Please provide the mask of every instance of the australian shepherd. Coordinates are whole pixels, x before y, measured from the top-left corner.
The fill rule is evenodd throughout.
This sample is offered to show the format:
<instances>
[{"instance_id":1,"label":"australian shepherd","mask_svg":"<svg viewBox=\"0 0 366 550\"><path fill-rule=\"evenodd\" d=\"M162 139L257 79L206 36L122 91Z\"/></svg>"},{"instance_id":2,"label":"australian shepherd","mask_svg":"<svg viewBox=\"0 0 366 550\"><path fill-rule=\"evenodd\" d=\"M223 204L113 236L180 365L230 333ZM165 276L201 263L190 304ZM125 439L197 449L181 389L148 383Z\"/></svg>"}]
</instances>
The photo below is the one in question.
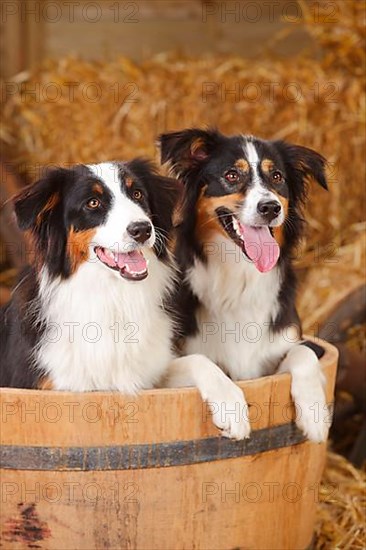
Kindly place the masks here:
<instances>
[{"instance_id":1,"label":"australian shepherd","mask_svg":"<svg viewBox=\"0 0 366 550\"><path fill-rule=\"evenodd\" d=\"M326 189L325 159L314 150L280 141L266 141L250 136L239 135L227 137L215 130L188 129L160 136L162 163L169 162L172 172L182 180L185 189L176 242L176 255L182 274L177 303L183 319L184 334L183 353L202 353L216 363L234 380L253 378L278 372L290 372L292 376L292 396L296 406L297 424L310 440L320 442L327 438L329 415L323 388L323 378L318 360L323 352L322 348L302 339L301 326L295 305L295 278L292 259L302 233L303 223L301 211L305 199L308 180L314 180Z\"/></svg>"},{"instance_id":2,"label":"australian shepherd","mask_svg":"<svg viewBox=\"0 0 366 550\"><path fill-rule=\"evenodd\" d=\"M246 435L245 420L222 416L221 405L231 408L238 402L245 407L242 391L209 359L196 355L178 358L174 352L173 343L176 326L171 300L176 274L176 267L171 253L172 215L180 190L175 180L160 176L148 161L136 159L129 162L113 162L52 169L39 181L21 192L15 199L15 213L20 229L28 231L34 246L34 262L21 276L10 302L1 311L2 354L0 386L26 388L44 388L74 391L111 390L132 394L142 389L164 385L196 385L204 399L215 404L213 420L226 436L241 439Z\"/></svg>"}]
</instances>

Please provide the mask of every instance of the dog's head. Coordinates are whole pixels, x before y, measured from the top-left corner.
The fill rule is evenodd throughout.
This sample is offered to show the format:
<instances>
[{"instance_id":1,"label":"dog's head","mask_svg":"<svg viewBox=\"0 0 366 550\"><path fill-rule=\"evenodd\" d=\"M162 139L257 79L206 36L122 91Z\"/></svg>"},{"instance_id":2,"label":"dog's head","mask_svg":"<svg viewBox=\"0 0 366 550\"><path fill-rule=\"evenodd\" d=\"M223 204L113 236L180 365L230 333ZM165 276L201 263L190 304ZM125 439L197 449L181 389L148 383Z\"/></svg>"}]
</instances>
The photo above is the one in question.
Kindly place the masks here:
<instances>
[{"instance_id":1,"label":"dog's head","mask_svg":"<svg viewBox=\"0 0 366 550\"><path fill-rule=\"evenodd\" d=\"M51 276L67 277L75 273L81 264L89 261L104 270L108 270L125 279L138 281L147 277L148 271L146 255L156 257L163 261L168 257L168 240L171 232L173 210L179 195L179 188L176 181L159 176L154 168L148 161L138 159L128 162L109 162L91 165L79 165L70 169L60 168L51 170L39 181L22 191L15 199L15 211L19 228L31 231L35 243L38 265L46 265Z\"/></svg>"},{"instance_id":2,"label":"dog's head","mask_svg":"<svg viewBox=\"0 0 366 550\"><path fill-rule=\"evenodd\" d=\"M306 196L308 180L314 179L326 190L325 159L315 151L301 146L291 145L281 141L265 141L254 137L242 135L227 137L214 130L189 129L160 136L161 158L163 163L169 161L174 174L181 178L185 186L185 210L183 223L188 231L193 229L196 238L202 244L209 242L215 233L220 233L234 241L262 273L275 267L281 250L290 251L300 236L301 222L300 210ZM196 214L193 222L192 211ZM188 228L194 222L194 227Z\"/></svg>"}]
</instances>

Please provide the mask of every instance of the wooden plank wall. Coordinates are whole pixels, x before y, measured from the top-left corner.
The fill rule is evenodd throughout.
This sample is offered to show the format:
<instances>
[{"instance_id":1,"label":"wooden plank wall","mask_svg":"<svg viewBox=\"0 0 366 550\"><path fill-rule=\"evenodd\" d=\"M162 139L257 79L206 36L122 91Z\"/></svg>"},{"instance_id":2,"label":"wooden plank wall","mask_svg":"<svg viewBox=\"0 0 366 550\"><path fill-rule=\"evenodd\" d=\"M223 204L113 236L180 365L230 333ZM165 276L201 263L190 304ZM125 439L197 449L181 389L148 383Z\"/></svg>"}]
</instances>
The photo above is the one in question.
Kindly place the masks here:
<instances>
[{"instance_id":1,"label":"wooden plank wall","mask_svg":"<svg viewBox=\"0 0 366 550\"><path fill-rule=\"evenodd\" d=\"M0 6L0 25L1 33L0 46L1 52L0 77L7 77L12 76L35 65L42 59L45 46L45 35L44 30L45 22L41 15L41 2L34 0L14 0L8 1L4 0ZM36 15L39 10L40 16Z\"/></svg>"},{"instance_id":2,"label":"wooden plank wall","mask_svg":"<svg viewBox=\"0 0 366 550\"><path fill-rule=\"evenodd\" d=\"M45 57L58 57L71 54L80 56L85 59L111 59L117 55L125 55L137 61L158 53L172 50L190 55L198 55L204 53L231 53L252 57L269 50L288 56L295 54L309 42L309 37L295 22L301 20L301 8L294 2L279 0L273 3L256 0L232 0L222 1L192 0L100 0L94 3L87 0L70 1L26 0L2 0L0 7L0 19L2 35L1 44L2 55L1 76L8 78L35 65ZM272 42L277 33L287 27L291 36L277 43Z\"/></svg>"}]
</instances>

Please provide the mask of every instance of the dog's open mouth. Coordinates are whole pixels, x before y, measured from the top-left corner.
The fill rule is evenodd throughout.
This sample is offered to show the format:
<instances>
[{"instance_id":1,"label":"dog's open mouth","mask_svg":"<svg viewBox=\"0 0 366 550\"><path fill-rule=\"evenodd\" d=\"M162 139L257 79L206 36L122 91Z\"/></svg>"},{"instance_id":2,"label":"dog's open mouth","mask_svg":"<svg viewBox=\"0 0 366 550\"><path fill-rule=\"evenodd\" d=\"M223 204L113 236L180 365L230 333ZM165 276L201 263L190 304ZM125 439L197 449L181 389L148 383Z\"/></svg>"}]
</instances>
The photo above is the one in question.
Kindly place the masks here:
<instances>
[{"instance_id":1,"label":"dog's open mouth","mask_svg":"<svg viewBox=\"0 0 366 550\"><path fill-rule=\"evenodd\" d=\"M135 281L140 281L148 277L147 262L142 253L141 250L136 249L129 252L122 253L113 251L107 248L99 247L95 247L94 250L99 260L108 267L119 272L122 277L128 280Z\"/></svg>"},{"instance_id":2,"label":"dog's open mouth","mask_svg":"<svg viewBox=\"0 0 366 550\"><path fill-rule=\"evenodd\" d=\"M251 226L240 223L237 217L227 207L220 207L215 210L219 220L229 237L240 247L243 252L255 265L260 272L266 272L271 270L277 263L280 253L280 249L278 244L273 235L272 229L268 226Z\"/></svg>"}]
</instances>

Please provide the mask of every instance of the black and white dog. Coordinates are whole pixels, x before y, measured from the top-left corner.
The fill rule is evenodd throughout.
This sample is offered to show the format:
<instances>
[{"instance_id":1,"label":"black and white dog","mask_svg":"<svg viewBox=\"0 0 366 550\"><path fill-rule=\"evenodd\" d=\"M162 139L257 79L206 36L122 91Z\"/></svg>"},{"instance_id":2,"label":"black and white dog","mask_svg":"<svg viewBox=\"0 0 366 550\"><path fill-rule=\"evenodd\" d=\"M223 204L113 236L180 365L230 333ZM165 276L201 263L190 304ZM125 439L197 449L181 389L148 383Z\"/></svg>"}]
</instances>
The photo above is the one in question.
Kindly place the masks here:
<instances>
[{"instance_id":1,"label":"black and white dog","mask_svg":"<svg viewBox=\"0 0 366 550\"><path fill-rule=\"evenodd\" d=\"M241 135L227 137L215 130L188 129L160 136L162 163L169 162L173 173L181 179L185 188L176 244L176 255L183 275L177 302L183 318L184 330L183 353L202 353L216 363L235 380L259 377L279 371L292 373L292 394L297 410L297 424L311 441L324 441L327 437L329 416L323 388L323 378L318 359L324 353L321 347L302 340L301 325L295 308L295 277L291 259L302 232L301 208L306 197L307 179L313 179L326 189L325 159L313 150L279 141L272 142ZM247 423L247 434L251 430Z\"/></svg>"},{"instance_id":2,"label":"black and white dog","mask_svg":"<svg viewBox=\"0 0 366 550\"><path fill-rule=\"evenodd\" d=\"M75 166L71 169L61 168L52 170L39 181L21 192L15 199L15 212L20 228L29 232L34 245L35 265L26 269L14 291L11 302L1 310L2 361L0 385L25 388L45 388L70 391L115 390L129 394L163 384L178 385L180 379L198 387L204 399L219 406L214 408L213 420L226 436L241 439L246 435L245 421L222 415L221 404L231 408L238 402L245 407L242 391L215 365L205 357L196 355L177 358L173 346L176 323L169 304L176 277L176 268L170 251L172 235L172 215L180 190L175 180L159 176L153 166L147 161L137 159L129 162Z\"/></svg>"}]
</instances>

